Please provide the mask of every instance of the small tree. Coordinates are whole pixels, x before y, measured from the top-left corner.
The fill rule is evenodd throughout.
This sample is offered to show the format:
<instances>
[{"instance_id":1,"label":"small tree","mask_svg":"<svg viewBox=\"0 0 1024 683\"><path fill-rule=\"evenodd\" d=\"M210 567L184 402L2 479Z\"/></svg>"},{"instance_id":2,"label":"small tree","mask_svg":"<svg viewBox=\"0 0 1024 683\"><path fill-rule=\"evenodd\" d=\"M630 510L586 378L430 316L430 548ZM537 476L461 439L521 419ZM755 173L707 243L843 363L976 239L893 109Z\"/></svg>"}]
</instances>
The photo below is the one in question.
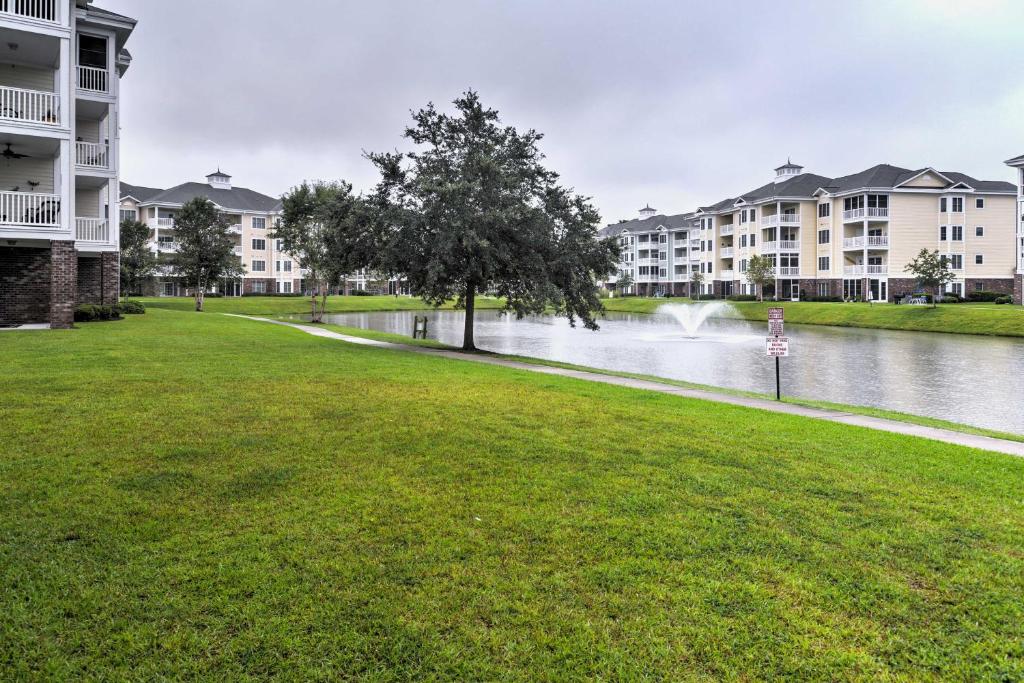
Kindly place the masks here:
<instances>
[{"instance_id":1,"label":"small tree","mask_svg":"<svg viewBox=\"0 0 1024 683\"><path fill-rule=\"evenodd\" d=\"M763 292L765 285L769 284L775 280L775 269L773 260L770 257L762 255L754 255L749 260L747 265L746 278L748 282L754 285L758 292L758 300L763 302Z\"/></svg>"},{"instance_id":2,"label":"small tree","mask_svg":"<svg viewBox=\"0 0 1024 683\"><path fill-rule=\"evenodd\" d=\"M538 144L542 136L533 129L523 133L501 124L497 111L485 108L472 90L455 101L455 115L443 114L430 105L414 114L414 125L404 133L419 148L413 153L368 154L383 176L371 199L381 237L382 271L403 274L413 290L427 302L438 305L452 298L466 312L463 349L475 349L473 330L475 299L478 293L493 291L517 317L551 310L567 317L572 325L578 317L586 328L597 329L596 313L603 309L596 280L613 273L620 253L616 238L597 239L599 215L588 200L557 184L558 175L544 167Z\"/></svg>"},{"instance_id":3,"label":"small tree","mask_svg":"<svg viewBox=\"0 0 1024 683\"><path fill-rule=\"evenodd\" d=\"M196 312L203 311L204 295L207 288L221 278L239 277L245 272L234 253L234 241L229 231L229 224L211 201L203 197L196 197L183 205L175 221L175 226L178 248L172 262L173 271L193 290Z\"/></svg>"},{"instance_id":4,"label":"small tree","mask_svg":"<svg viewBox=\"0 0 1024 683\"><path fill-rule=\"evenodd\" d=\"M924 289L933 288L933 298L932 302L933 308L945 285L955 279L955 274L951 271L949 260L945 255L941 255L937 250L930 251L926 248L922 248L918 255L908 262L905 271L914 275L919 285Z\"/></svg>"},{"instance_id":5,"label":"small tree","mask_svg":"<svg viewBox=\"0 0 1024 683\"><path fill-rule=\"evenodd\" d=\"M634 285L634 281L631 271L624 271L622 275L618 279L616 283L616 287L623 294Z\"/></svg>"},{"instance_id":6,"label":"small tree","mask_svg":"<svg viewBox=\"0 0 1024 683\"><path fill-rule=\"evenodd\" d=\"M360 199L352 194L352 184L341 182L302 183L282 198L282 220L270 236L282 240L282 249L296 258L301 268L305 268L312 283L311 322L322 322L330 286L339 283L347 273L362 266L370 257L368 223L364 218Z\"/></svg>"},{"instance_id":7,"label":"small tree","mask_svg":"<svg viewBox=\"0 0 1024 683\"><path fill-rule=\"evenodd\" d=\"M120 226L120 279L121 289L124 295L141 293L141 287L143 282L155 274L157 267L157 257L149 247L149 228L146 224L136 220L124 220Z\"/></svg>"},{"instance_id":8,"label":"small tree","mask_svg":"<svg viewBox=\"0 0 1024 683\"><path fill-rule=\"evenodd\" d=\"M689 293L691 298L699 299L705 279L704 275L699 268L695 269L691 266L689 281ZM696 297L694 297L693 289L696 288Z\"/></svg>"}]
</instances>

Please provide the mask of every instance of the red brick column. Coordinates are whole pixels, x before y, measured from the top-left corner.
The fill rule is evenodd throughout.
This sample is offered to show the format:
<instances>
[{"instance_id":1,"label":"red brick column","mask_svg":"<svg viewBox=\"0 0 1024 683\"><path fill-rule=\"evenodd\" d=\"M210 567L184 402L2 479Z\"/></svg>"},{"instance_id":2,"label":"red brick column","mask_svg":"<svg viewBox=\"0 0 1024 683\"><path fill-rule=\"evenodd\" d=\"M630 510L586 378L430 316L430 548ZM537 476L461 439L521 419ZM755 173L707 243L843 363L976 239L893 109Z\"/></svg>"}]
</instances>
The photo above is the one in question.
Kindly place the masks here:
<instances>
[{"instance_id":1,"label":"red brick column","mask_svg":"<svg viewBox=\"0 0 1024 683\"><path fill-rule=\"evenodd\" d=\"M50 323L52 328L71 328L73 321L73 312L77 297L77 254L74 241L51 241L50 268Z\"/></svg>"},{"instance_id":2,"label":"red brick column","mask_svg":"<svg viewBox=\"0 0 1024 683\"><path fill-rule=\"evenodd\" d=\"M1014 279L1013 300L1015 304L1024 304L1024 274L1015 274Z\"/></svg>"},{"instance_id":3,"label":"red brick column","mask_svg":"<svg viewBox=\"0 0 1024 683\"><path fill-rule=\"evenodd\" d=\"M101 303L107 305L117 304L119 296L119 252L103 252L101 256Z\"/></svg>"}]
</instances>

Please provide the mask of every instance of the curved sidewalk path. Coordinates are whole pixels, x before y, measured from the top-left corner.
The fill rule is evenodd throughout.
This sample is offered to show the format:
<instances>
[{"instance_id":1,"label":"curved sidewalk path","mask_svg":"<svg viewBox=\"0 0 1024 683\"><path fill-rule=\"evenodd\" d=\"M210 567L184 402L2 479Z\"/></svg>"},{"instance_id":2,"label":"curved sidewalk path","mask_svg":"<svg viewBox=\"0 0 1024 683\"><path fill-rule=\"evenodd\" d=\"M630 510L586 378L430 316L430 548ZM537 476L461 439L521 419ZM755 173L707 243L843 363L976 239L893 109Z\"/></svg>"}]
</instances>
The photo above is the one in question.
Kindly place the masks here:
<instances>
[{"instance_id":1,"label":"curved sidewalk path","mask_svg":"<svg viewBox=\"0 0 1024 683\"><path fill-rule=\"evenodd\" d=\"M735 396L698 389L684 388L652 381L534 364L462 352L388 342L347 335L316 326L237 314L223 314L231 316L294 328L315 336L339 340L350 343L492 365L626 387L703 400L829 421L934 440L946 443L1024 457L1024 443L870 416L797 405L752 397Z\"/></svg>"}]
</instances>

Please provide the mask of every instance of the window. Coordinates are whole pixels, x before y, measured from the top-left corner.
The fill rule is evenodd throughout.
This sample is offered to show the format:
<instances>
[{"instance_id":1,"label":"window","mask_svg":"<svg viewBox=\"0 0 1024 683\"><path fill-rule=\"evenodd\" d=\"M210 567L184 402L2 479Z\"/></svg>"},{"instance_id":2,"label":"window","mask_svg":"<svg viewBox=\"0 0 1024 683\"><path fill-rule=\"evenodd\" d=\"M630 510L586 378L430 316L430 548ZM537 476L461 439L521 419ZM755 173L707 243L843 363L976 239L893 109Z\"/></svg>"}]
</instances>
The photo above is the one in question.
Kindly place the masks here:
<instances>
[{"instance_id":1,"label":"window","mask_svg":"<svg viewBox=\"0 0 1024 683\"><path fill-rule=\"evenodd\" d=\"M975 264L978 265L983 265L984 261L984 259L983 254L975 254Z\"/></svg>"},{"instance_id":2,"label":"window","mask_svg":"<svg viewBox=\"0 0 1024 683\"><path fill-rule=\"evenodd\" d=\"M939 229L939 241L947 241L948 237L947 230L947 225L941 225Z\"/></svg>"},{"instance_id":3,"label":"window","mask_svg":"<svg viewBox=\"0 0 1024 683\"><path fill-rule=\"evenodd\" d=\"M942 197L941 199L940 197L940 212L943 213L947 212L947 207L948 203L946 197Z\"/></svg>"},{"instance_id":4,"label":"window","mask_svg":"<svg viewBox=\"0 0 1024 683\"><path fill-rule=\"evenodd\" d=\"M278 282L278 289L279 293L292 293L292 282L288 281Z\"/></svg>"},{"instance_id":5,"label":"window","mask_svg":"<svg viewBox=\"0 0 1024 683\"><path fill-rule=\"evenodd\" d=\"M844 211L850 211L864 208L864 199L863 195L853 195L855 196L848 197L844 199Z\"/></svg>"},{"instance_id":6,"label":"window","mask_svg":"<svg viewBox=\"0 0 1024 683\"><path fill-rule=\"evenodd\" d=\"M952 197L951 212L963 212L963 197Z\"/></svg>"},{"instance_id":7,"label":"window","mask_svg":"<svg viewBox=\"0 0 1024 683\"><path fill-rule=\"evenodd\" d=\"M830 258L826 256L827 257L818 257L818 271L830 271Z\"/></svg>"},{"instance_id":8,"label":"window","mask_svg":"<svg viewBox=\"0 0 1024 683\"><path fill-rule=\"evenodd\" d=\"M266 240L264 239L252 238L252 249L256 251L264 251L266 248Z\"/></svg>"},{"instance_id":9,"label":"window","mask_svg":"<svg viewBox=\"0 0 1024 683\"><path fill-rule=\"evenodd\" d=\"M674 257L677 258L682 258L684 255L685 248L681 247L676 247L674 250Z\"/></svg>"},{"instance_id":10,"label":"window","mask_svg":"<svg viewBox=\"0 0 1024 683\"><path fill-rule=\"evenodd\" d=\"M173 244L175 240L174 235L160 235L158 238L158 244Z\"/></svg>"},{"instance_id":11,"label":"window","mask_svg":"<svg viewBox=\"0 0 1024 683\"><path fill-rule=\"evenodd\" d=\"M649 240L649 236L645 234L637 236L637 241L640 243L647 243Z\"/></svg>"},{"instance_id":12,"label":"window","mask_svg":"<svg viewBox=\"0 0 1024 683\"><path fill-rule=\"evenodd\" d=\"M278 251L282 251L283 249L283 240L279 239L275 239L275 250Z\"/></svg>"},{"instance_id":13,"label":"window","mask_svg":"<svg viewBox=\"0 0 1024 683\"><path fill-rule=\"evenodd\" d=\"M739 267L739 271L744 274L747 270L748 266L748 260L743 258L740 262Z\"/></svg>"},{"instance_id":14,"label":"window","mask_svg":"<svg viewBox=\"0 0 1024 683\"><path fill-rule=\"evenodd\" d=\"M985 283L981 281L975 281L974 286L975 291L984 291Z\"/></svg>"},{"instance_id":15,"label":"window","mask_svg":"<svg viewBox=\"0 0 1024 683\"><path fill-rule=\"evenodd\" d=\"M756 210L752 208L749 211L749 218L751 222L755 221Z\"/></svg>"},{"instance_id":16,"label":"window","mask_svg":"<svg viewBox=\"0 0 1024 683\"><path fill-rule=\"evenodd\" d=\"M951 228L951 241L963 241L963 225L952 225Z\"/></svg>"},{"instance_id":17,"label":"window","mask_svg":"<svg viewBox=\"0 0 1024 683\"><path fill-rule=\"evenodd\" d=\"M749 245L752 247L756 246L755 243L755 236L756 235L752 234L749 237Z\"/></svg>"},{"instance_id":18,"label":"window","mask_svg":"<svg viewBox=\"0 0 1024 683\"><path fill-rule=\"evenodd\" d=\"M137 211L134 209L120 209L120 222L129 221L133 221L137 220Z\"/></svg>"},{"instance_id":19,"label":"window","mask_svg":"<svg viewBox=\"0 0 1024 683\"><path fill-rule=\"evenodd\" d=\"M976 226L975 231L976 238L977 237L984 237L984 227L982 226Z\"/></svg>"},{"instance_id":20,"label":"window","mask_svg":"<svg viewBox=\"0 0 1024 683\"><path fill-rule=\"evenodd\" d=\"M255 293L261 293L261 294L266 292L266 283L262 281L257 281L252 283L252 292Z\"/></svg>"},{"instance_id":21,"label":"window","mask_svg":"<svg viewBox=\"0 0 1024 683\"><path fill-rule=\"evenodd\" d=\"M888 195L870 194L867 198L867 204L869 208L877 208L886 209L888 206Z\"/></svg>"},{"instance_id":22,"label":"window","mask_svg":"<svg viewBox=\"0 0 1024 683\"><path fill-rule=\"evenodd\" d=\"M975 202L976 204L976 208L979 209L984 209L985 207L985 202L984 198L976 198Z\"/></svg>"},{"instance_id":23,"label":"window","mask_svg":"<svg viewBox=\"0 0 1024 683\"><path fill-rule=\"evenodd\" d=\"M963 254L952 254L949 256L950 264L950 268L953 270L963 270Z\"/></svg>"},{"instance_id":24,"label":"window","mask_svg":"<svg viewBox=\"0 0 1024 683\"><path fill-rule=\"evenodd\" d=\"M830 244L830 230L818 230L818 244Z\"/></svg>"},{"instance_id":25,"label":"window","mask_svg":"<svg viewBox=\"0 0 1024 683\"><path fill-rule=\"evenodd\" d=\"M107 69L107 42L106 38L80 34L78 40L78 65L101 69Z\"/></svg>"},{"instance_id":26,"label":"window","mask_svg":"<svg viewBox=\"0 0 1024 683\"><path fill-rule=\"evenodd\" d=\"M251 260L251 272L266 272L266 260Z\"/></svg>"},{"instance_id":27,"label":"window","mask_svg":"<svg viewBox=\"0 0 1024 683\"><path fill-rule=\"evenodd\" d=\"M818 205L818 218L826 218L830 216L830 204L826 203L822 203Z\"/></svg>"},{"instance_id":28,"label":"window","mask_svg":"<svg viewBox=\"0 0 1024 683\"><path fill-rule=\"evenodd\" d=\"M663 278L666 277L666 270L665 268L661 268L659 272L659 276Z\"/></svg>"},{"instance_id":29,"label":"window","mask_svg":"<svg viewBox=\"0 0 1024 683\"><path fill-rule=\"evenodd\" d=\"M663 244L667 243L667 236L666 234L662 234L660 235L659 236L659 243Z\"/></svg>"},{"instance_id":30,"label":"window","mask_svg":"<svg viewBox=\"0 0 1024 683\"><path fill-rule=\"evenodd\" d=\"M747 235L743 233L740 237L740 247L743 248L747 247Z\"/></svg>"},{"instance_id":31,"label":"window","mask_svg":"<svg viewBox=\"0 0 1024 683\"><path fill-rule=\"evenodd\" d=\"M263 217L252 217L252 228L257 229L266 229L266 219Z\"/></svg>"}]
</instances>

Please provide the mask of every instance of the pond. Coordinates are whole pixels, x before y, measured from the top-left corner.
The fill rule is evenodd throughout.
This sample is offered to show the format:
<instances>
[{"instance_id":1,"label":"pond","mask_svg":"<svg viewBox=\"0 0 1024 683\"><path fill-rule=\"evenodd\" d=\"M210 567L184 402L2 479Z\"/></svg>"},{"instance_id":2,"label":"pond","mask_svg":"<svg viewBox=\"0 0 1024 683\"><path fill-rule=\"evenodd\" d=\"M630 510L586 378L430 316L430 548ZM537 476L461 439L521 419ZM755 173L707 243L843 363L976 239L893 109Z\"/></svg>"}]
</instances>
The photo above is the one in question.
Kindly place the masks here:
<instances>
[{"instance_id":1,"label":"pond","mask_svg":"<svg viewBox=\"0 0 1024 683\"><path fill-rule=\"evenodd\" d=\"M934 417L987 428L1024 433L1024 339L831 327L786 325L791 357L781 359L783 395L874 407ZM696 338L689 338L673 316L608 313L597 332L570 327L565 319L546 316L520 320L491 311L478 311L475 328L476 346L493 352L528 356L618 371L632 372L716 386L767 393L774 392L774 361L765 355L766 323L712 319L703 324ZM338 314L327 316L329 323L411 335L415 311ZM461 345L464 314L458 311L429 311L428 337L453 345Z\"/></svg>"}]
</instances>

